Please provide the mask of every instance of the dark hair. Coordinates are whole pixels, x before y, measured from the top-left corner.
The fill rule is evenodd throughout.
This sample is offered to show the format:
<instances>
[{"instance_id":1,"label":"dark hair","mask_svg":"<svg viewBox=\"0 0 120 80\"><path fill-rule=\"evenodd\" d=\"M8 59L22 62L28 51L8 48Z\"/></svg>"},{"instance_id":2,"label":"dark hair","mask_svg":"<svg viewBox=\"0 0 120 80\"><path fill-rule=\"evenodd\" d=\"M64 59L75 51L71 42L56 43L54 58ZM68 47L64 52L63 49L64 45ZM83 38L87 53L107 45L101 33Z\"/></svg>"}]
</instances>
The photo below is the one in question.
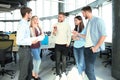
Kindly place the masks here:
<instances>
[{"instance_id":1,"label":"dark hair","mask_svg":"<svg viewBox=\"0 0 120 80\"><path fill-rule=\"evenodd\" d=\"M76 25L75 26L74 30L77 31L78 26L79 28L79 32L78 30L79 33L82 32L83 28L84 30L84 26L83 21L81 16L77 16L73 19L77 18L75 19L81 20L80 24L78 25L80 26Z\"/></svg>"},{"instance_id":2,"label":"dark hair","mask_svg":"<svg viewBox=\"0 0 120 80\"><path fill-rule=\"evenodd\" d=\"M61 15L65 16L65 13L63 12L59 12L59 15Z\"/></svg>"},{"instance_id":3,"label":"dark hair","mask_svg":"<svg viewBox=\"0 0 120 80\"><path fill-rule=\"evenodd\" d=\"M27 7L22 7L20 10L22 17L24 17L26 13L29 13L33 10L31 8Z\"/></svg>"},{"instance_id":4,"label":"dark hair","mask_svg":"<svg viewBox=\"0 0 120 80\"><path fill-rule=\"evenodd\" d=\"M83 11L87 11L92 12L92 8L90 6L86 6L81 9Z\"/></svg>"}]
</instances>

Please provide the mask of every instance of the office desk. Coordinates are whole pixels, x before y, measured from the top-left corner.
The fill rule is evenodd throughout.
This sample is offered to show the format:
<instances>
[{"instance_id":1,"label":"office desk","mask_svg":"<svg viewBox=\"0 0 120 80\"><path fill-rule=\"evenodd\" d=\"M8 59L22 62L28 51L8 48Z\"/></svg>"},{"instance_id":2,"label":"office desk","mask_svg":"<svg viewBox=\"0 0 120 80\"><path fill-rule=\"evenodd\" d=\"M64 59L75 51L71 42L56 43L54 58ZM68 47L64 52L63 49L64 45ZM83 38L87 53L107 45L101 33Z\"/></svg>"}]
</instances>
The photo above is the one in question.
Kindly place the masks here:
<instances>
[{"instance_id":1,"label":"office desk","mask_svg":"<svg viewBox=\"0 0 120 80\"><path fill-rule=\"evenodd\" d=\"M12 51L13 53L14 58L14 62L17 63L17 54L19 47L13 47ZM41 47L39 47L43 50L44 49L54 48L56 46L54 44L50 44L48 45L41 45Z\"/></svg>"},{"instance_id":2,"label":"office desk","mask_svg":"<svg viewBox=\"0 0 120 80\"><path fill-rule=\"evenodd\" d=\"M41 45L40 49L45 49L54 48L55 46L55 44L49 44L47 45Z\"/></svg>"},{"instance_id":3,"label":"office desk","mask_svg":"<svg viewBox=\"0 0 120 80\"><path fill-rule=\"evenodd\" d=\"M55 37L53 36L49 36L48 39L48 43L49 41L48 45L41 45L41 47L39 48L44 49L50 49L55 47L55 42L54 44L55 40ZM14 62L17 63L17 53L19 48L20 47L17 46L13 47L13 48L12 52L13 50ZM42 52L42 51L41 50L41 52Z\"/></svg>"},{"instance_id":4,"label":"office desk","mask_svg":"<svg viewBox=\"0 0 120 80\"><path fill-rule=\"evenodd\" d=\"M17 63L17 54L19 47L16 46L15 48L14 46L12 50L14 58L14 62Z\"/></svg>"}]
</instances>

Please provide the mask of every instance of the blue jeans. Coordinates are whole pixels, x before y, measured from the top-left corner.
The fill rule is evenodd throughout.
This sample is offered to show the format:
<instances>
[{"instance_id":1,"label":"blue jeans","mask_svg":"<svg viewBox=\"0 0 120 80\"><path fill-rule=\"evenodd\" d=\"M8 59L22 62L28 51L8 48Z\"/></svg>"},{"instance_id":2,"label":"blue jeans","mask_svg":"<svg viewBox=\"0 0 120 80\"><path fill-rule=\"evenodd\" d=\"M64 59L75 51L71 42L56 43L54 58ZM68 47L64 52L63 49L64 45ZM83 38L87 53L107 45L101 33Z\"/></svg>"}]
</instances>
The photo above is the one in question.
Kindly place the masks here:
<instances>
[{"instance_id":1,"label":"blue jeans","mask_svg":"<svg viewBox=\"0 0 120 80\"><path fill-rule=\"evenodd\" d=\"M41 49L39 48L32 48L31 51L32 49L33 62L33 72L37 73L38 75L39 72L39 68L41 63L40 52L41 54Z\"/></svg>"},{"instance_id":2,"label":"blue jeans","mask_svg":"<svg viewBox=\"0 0 120 80\"><path fill-rule=\"evenodd\" d=\"M82 74L83 71L85 71L85 67L84 54L84 47L79 48L75 48L74 46L74 55L76 62L76 63L78 70L79 74Z\"/></svg>"},{"instance_id":3,"label":"blue jeans","mask_svg":"<svg viewBox=\"0 0 120 80\"><path fill-rule=\"evenodd\" d=\"M86 64L85 72L89 80L96 80L95 74L94 71L94 66L96 58L98 54L99 53L93 53L91 49L89 48L85 48L84 52L85 54L85 66Z\"/></svg>"}]
</instances>

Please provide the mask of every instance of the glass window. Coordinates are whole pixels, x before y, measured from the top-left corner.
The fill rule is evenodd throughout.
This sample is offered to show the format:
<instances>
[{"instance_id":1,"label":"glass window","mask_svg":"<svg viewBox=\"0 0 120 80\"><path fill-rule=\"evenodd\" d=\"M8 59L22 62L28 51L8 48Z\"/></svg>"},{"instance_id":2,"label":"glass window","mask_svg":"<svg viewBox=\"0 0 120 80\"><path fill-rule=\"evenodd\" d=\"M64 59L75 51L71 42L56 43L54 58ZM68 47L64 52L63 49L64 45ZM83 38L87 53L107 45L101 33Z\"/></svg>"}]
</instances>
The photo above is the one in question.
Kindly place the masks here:
<instances>
[{"instance_id":1,"label":"glass window","mask_svg":"<svg viewBox=\"0 0 120 80\"><path fill-rule=\"evenodd\" d=\"M5 19L8 20L12 20L13 18L13 13L11 12L6 12L5 15Z\"/></svg>"},{"instance_id":2,"label":"glass window","mask_svg":"<svg viewBox=\"0 0 120 80\"><path fill-rule=\"evenodd\" d=\"M13 29L13 22L6 22L6 23L5 27L6 25L5 31L7 32L11 31L12 33Z\"/></svg>"},{"instance_id":3,"label":"glass window","mask_svg":"<svg viewBox=\"0 0 120 80\"><path fill-rule=\"evenodd\" d=\"M95 16L99 16L99 14L98 9L94 8L93 10L92 8L92 14ZM100 15L100 17L101 17L101 16Z\"/></svg>"},{"instance_id":4,"label":"glass window","mask_svg":"<svg viewBox=\"0 0 120 80\"><path fill-rule=\"evenodd\" d=\"M43 9L44 11L43 2L45 0L37 0L36 3L36 14L39 18L42 17L43 17Z\"/></svg>"},{"instance_id":5,"label":"glass window","mask_svg":"<svg viewBox=\"0 0 120 80\"><path fill-rule=\"evenodd\" d=\"M13 22L13 31L17 31L18 22Z\"/></svg>"},{"instance_id":6,"label":"glass window","mask_svg":"<svg viewBox=\"0 0 120 80\"><path fill-rule=\"evenodd\" d=\"M75 0L68 0L70 1L66 0L65 1L64 5L65 3L65 12L71 11L75 9Z\"/></svg>"},{"instance_id":7,"label":"glass window","mask_svg":"<svg viewBox=\"0 0 120 80\"><path fill-rule=\"evenodd\" d=\"M93 2L97 0L88 0L88 4Z\"/></svg>"},{"instance_id":8,"label":"glass window","mask_svg":"<svg viewBox=\"0 0 120 80\"><path fill-rule=\"evenodd\" d=\"M4 22L0 22L1 27L0 25L0 31L5 31L5 23Z\"/></svg>"},{"instance_id":9,"label":"glass window","mask_svg":"<svg viewBox=\"0 0 120 80\"><path fill-rule=\"evenodd\" d=\"M78 8L82 8L80 7L86 6L86 0L75 0L75 5L76 9Z\"/></svg>"},{"instance_id":10,"label":"glass window","mask_svg":"<svg viewBox=\"0 0 120 80\"><path fill-rule=\"evenodd\" d=\"M39 18L44 17L46 17L56 15L58 14L58 0L37 0L33 1L29 1L27 5L28 7L32 8L32 11L33 15L37 15ZM91 3L96 0L62 0L65 2L63 2L65 5L65 12L67 12L80 8L84 6L86 6L86 4ZM15 10L10 12L0 13L0 20L17 20L21 19L21 17L20 10L18 9ZM103 5L102 12L101 10L103 19L105 19L105 22L107 26L112 27L112 21L111 17L112 17L111 5L105 5L104 7ZM17 30L17 27L16 27L18 23L19 22L0 22L2 24L0 30L4 30L4 31L8 29L9 32L10 30L13 31ZM53 19L51 20L47 20L41 21L41 24L45 31L47 31L51 30L51 26L58 21L56 20L58 19ZM71 15L67 18L69 23L70 23L71 29L73 29L74 25L74 15ZM98 16L98 13L100 13L97 9L94 9L93 12L94 15ZM111 32L107 31L108 35L109 33L112 34L112 28L110 28ZM106 10L108 10L110 14L106 14ZM82 15L80 12L76 15L81 15L82 17ZM86 19L85 21L83 17L84 22L86 22ZM111 9L108 9L109 8Z\"/></svg>"},{"instance_id":11,"label":"glass window","mask_svg":"<svg viewBox=\"0 0 120 80\"><path fill-rule=\"evenodd\" d=\"M111 4L104 5L102 8L102 17L105 22L106 26L106 30L107 34L106 41L108 42L112 42L112 4L110 3ZM107 14L106 12L107 9ZM109 14L108 15L108 13L109 13Z\"/></svg>"},{"instance_id":12,"label":"glass window","mask_svg":"<svg viewBox=\"0 0 120 80\"><path fill-rule=\"evenodd\" d=\"M4 20L5 18L5 13L0 13L0 20Z\"/></svg>"},{"instance_id":13,"label":"glass window","mask_svg":"<svg viewBox=\"0 0 120 80\"><path fill-rule=\"evenodd\" d=\"M22 18L21 17L20 11L21 10L17 9L12 12L12 13L14 20L18 20Z\"/></svg>"},{"instance_id":14,"label":"glass window","mask_svg":"<svg viewBox=\"0 0 120 80\"><path fill-rule=\"evenodd\" d=\"M36 9L35 4L36 6L35 1L31 1L26 5L32 9L32 15L36 15Z\"/></svg>"},{"instance_id":15,"label":"glass window","mask_svg":"<svg viewBox=\"0 0 120 80\"><path fill-rule=\"evenodd\" d=\"M71 15L67 18L66 19L68 22L71 28L71 30L74 30L75 25L74 24L74 17L76 16L73 15Z\"/></svg>"},{"instance_id":16,"label":"glass window","mask_svg":"<svg viewBox=\"0 0 120 80\"><path fill-rule=\"evenodd\" d=\"M50 16L50 1L49 0L45 0L43 5L44 11L43 9L44 14L43 15L44 17L49 16Z\"/></svg>"},{"instance_id":17,"label":"glass window","mask_svg":"<svg viewBox=\"0 0 120 80\"><path fill-rule=\"evenodd\" d=\"M50 29L50 20L44 20L43 23L43 27L42 28L44 32L50 31L51 27Z\"/></svg>"},{"instance_id":18,"label":"glass window","mask_svg":"<svg viewBox=\"0 0 120 80\"><path fill-rule=\"evenodd\" d=\"M50 10L51 14L52 15L57 15L58 13L58 3L56 2L51 2L51 12Z\"/></svg>"}]
</instances>

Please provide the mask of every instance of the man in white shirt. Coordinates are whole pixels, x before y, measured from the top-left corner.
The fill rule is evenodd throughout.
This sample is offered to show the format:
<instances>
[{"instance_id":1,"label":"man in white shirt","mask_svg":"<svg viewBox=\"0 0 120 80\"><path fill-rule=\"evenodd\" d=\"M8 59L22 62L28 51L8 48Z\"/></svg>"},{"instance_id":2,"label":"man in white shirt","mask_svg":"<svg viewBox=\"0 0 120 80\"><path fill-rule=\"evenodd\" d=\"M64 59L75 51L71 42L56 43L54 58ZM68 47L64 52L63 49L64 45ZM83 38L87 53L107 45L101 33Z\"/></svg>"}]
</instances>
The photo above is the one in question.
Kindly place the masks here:
<instances>
[{"instance_id":1,"label":"man in white shirt","mask_svg":"<svg viewBox=\"0 0 120 80\"><path fill-rule=\"evenodd\" d=\"M57 22L54 26L53 33L54 34L56 38L54 39L56 39L55 42L55 52L56 66L56 79L54 80L59 80L61 76L62 78L67 75L65 74L66 68L66 56L68 52L68 48L70 44L71 38L71 30L69 24L65 22L65 13L61 12L60 12L58 16L58 24ZM61 68L62 66L62 70Z\"/></svg>"}]
</instances>

